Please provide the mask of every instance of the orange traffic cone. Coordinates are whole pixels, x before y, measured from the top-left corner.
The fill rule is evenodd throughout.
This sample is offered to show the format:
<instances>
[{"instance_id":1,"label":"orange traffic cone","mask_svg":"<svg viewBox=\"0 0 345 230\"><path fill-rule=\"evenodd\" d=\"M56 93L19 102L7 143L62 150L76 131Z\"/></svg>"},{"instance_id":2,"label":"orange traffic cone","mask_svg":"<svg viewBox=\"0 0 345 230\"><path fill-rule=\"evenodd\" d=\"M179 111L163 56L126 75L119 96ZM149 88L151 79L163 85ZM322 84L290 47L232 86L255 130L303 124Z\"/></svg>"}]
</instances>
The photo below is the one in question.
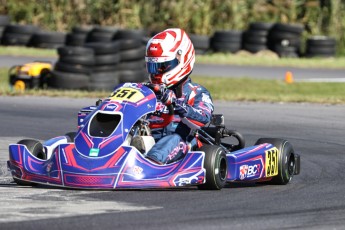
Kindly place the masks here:
<instances>
[{"instance_id":1,"label":"orange traffic cone","mask_svg":"<svg viewBox=\"0 0 345 230\"><path fill-rule=\"evenodd\" d=\"M287 71L285 75L285 82L289 84L293 83L293 81L294 81L292 72L288 71Z\"/></svg>"}]
</instances>

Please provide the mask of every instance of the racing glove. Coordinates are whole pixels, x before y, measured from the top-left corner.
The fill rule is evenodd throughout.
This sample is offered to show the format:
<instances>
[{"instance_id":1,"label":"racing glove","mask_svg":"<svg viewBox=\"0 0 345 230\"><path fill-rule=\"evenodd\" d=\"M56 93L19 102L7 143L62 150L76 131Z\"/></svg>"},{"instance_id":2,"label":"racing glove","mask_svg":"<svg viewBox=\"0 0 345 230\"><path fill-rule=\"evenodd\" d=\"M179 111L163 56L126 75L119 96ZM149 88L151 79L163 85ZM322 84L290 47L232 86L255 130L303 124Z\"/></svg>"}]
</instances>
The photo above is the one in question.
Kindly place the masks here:
<instances>
[{"instance_id":1,"label":"racing glove","mask_svg":"<svg viewBox=\"0 0 345 230\"><path fill-rule=\"evenodd\" d=\"M178 115L182 118L187 116L188 111L188 107L185 103L183 98L178 98L180 99L175 100L174 105L174 113Z\"/></svg>"},{"instance_id":2,"label":"racing glove","mask_svg":"<svg viewBox=\"0 0 345 230\"><path fill-rule=\"evenodd\" d=\"M166 89L162 94L162 95L160 99L162 103L168 106L175 102L176 101L176 97L174 92L172 90Z\"/></svg>"}]
</instances>

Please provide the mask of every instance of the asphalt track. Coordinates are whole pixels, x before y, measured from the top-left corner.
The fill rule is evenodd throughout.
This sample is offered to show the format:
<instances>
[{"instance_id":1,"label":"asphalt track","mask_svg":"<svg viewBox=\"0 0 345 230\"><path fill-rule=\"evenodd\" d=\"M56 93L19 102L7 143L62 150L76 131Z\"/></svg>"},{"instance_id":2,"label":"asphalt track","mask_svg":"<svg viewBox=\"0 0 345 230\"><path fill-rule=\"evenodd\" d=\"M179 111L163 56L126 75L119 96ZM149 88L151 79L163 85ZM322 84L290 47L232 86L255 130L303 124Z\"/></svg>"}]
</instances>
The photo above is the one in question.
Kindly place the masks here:
<instances>
[{"instance_id":1,"label":"asphalt track","mask_svg":"<svg viewBox=\"0 0 345 230\"><path fill-rule=\"evenodd\" d=\"M15 142L24 137L47 139L76 129L76 113L79 108L93 103L96 99L76 99L33 97L0 97L0 195L0 229L76 229L196 229L345 229L345 165L344 122L345 106L300 104L216 102L216 112L225 114L227 126L239 130L245 137L248 145L252 145L259 137L278 137L288 139L301 156L301 174L294 177L291 183L285 186L246 184L230 184L220 191L200 191L195 188L135 191L104 191L72 190L42 187L21 187L13 183L4 165L8 155L8 144Z\"/></svg>"}]
</instances>

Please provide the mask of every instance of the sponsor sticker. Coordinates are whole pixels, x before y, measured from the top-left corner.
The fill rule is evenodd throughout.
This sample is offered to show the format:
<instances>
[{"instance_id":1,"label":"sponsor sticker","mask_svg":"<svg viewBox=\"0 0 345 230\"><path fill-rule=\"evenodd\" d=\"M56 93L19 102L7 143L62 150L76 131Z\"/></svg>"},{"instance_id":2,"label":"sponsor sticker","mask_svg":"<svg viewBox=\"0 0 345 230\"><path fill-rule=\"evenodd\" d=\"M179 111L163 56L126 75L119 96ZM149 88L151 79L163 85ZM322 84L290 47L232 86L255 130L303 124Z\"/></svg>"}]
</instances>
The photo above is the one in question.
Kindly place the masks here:
<instances>
[{"instance_id":1,"label":"sponsor sticker","mask_svg":"<svg viewBox=\"0 0 345 230\"><path fill-rule=\"evenodd\" d=\"M96 157L99 155L99 149L97 148L91 148L89 154L89 156Z\"/></svg>"}]
</instances>

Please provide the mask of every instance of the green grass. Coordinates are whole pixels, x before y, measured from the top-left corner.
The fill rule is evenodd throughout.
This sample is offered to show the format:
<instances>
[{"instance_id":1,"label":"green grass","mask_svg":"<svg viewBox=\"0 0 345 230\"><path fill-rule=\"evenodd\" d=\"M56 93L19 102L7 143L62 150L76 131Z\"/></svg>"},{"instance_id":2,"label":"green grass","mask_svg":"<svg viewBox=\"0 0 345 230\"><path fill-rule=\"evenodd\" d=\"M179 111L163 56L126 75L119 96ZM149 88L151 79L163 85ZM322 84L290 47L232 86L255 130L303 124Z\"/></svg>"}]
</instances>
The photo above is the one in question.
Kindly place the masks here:
<instances>
[{"instance_id":1,"label":"green grass","mask_svg":"<svg viewBox=\"0 0 345 230\"><path fill-rule=\"evenodd\" d=\"M237 55L233 54L217 53L197 56L196 59L197 63L210 64L208 63L221 64L241 65L246 66L273 66L277 67L282 66L289 67L312 68L322 68L341 69L345 69L345 57L329 58L280 58L275 55L271 52L264 51L255 55L245 52L241 52Z\"/></svg>"},{"instance_id":2,"label":"green grass","mask_svg":"<svg viewBox=\"0 0 345 230\"><path fill-rule=\"evenodd\" d=\"M283 80L268 80L245 78L225 78L203 77L194 77L194 81L195 81L203 85L210 91L213 98L217 100L234 101L247 101L278 102L306 102L313 103L336 104L345 104L345 83L323 83L301 82L297 82L290 84L285 83Z\"/></svg>"},{"instance_id":3,"label":"green grass","mask_svg":"<svg viewBox=\"0 0 345 230\"><path fill-rule=\"evenodd\" d=\"M57 57L57 53L56 49L46 49L34 48L15 46L0 46L0 55L20 56L40 57Z\"/></svg>"}]
</instances>

